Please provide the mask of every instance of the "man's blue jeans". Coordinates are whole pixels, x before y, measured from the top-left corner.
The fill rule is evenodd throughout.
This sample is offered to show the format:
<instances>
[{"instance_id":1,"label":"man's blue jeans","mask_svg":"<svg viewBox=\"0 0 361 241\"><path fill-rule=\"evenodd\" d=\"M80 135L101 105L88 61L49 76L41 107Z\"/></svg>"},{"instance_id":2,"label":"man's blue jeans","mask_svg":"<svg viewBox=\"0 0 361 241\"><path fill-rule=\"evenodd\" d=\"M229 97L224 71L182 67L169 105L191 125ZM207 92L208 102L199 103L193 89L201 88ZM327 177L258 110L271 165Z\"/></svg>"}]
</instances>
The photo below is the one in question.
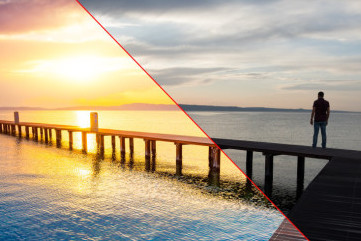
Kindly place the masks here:
<instances>
[{"instance_id":1,"label":"man's blue jeans","mask_svg":"<svg viewBox=\"0 0 361 241\"><path fill-rule=\"evenodd\" d=\"M317 141L318 137L319 129L321 129L322 141L322 148L325 148L326 146L326 139L327 141L326 134L326 127L327 123L325 122L314 122L314 131L313 142L312 146L315 147L317 146Z\"/></svg>"}]
</instances>

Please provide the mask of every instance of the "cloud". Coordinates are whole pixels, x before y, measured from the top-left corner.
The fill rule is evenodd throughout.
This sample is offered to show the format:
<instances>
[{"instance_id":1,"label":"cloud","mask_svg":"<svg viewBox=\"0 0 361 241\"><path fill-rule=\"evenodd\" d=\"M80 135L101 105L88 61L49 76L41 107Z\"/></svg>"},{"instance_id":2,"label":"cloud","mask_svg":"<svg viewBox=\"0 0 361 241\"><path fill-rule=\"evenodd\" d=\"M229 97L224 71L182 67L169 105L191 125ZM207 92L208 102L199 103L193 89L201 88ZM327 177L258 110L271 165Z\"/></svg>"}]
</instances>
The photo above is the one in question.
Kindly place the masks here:
<instances>
[{"instance_id":1,"label":"cloud","mask_svg":"<svg viewBox=\"0 0 361 241\"><path fill-rule=\"evenodd\" d=\"M78 17L75 11L79 11L78 7L73 1L65 0L54 0L50 1L46 0L2 0L0 3L0 33L14 33L25 32L48 29L66 25L74 21Z\"/></svg>"},{"instance_id":2,"label":"cloud","mask_svg":"<svg viewBox=\"0 0 361 241\"><path fill-rule=\"evenodd\" d=\"M174 98L181 102L183 97L180 93L187 93L187 88L201 91L206 84L209 92L213 91L221 99L235 99L239 98L232 90L228 91L223 83L227 83L234 88L244 88L244 80L262 82L262 90L287 92L292 89L305 89L318 88L314 80L323 84L323 79L339 79L339 84L325 84L330 89L351 89L359 84L355 82L350 83L345 81L361 79L361 70L358 65L361 55L361 33L359 29L361 18L361 6L358 0L341 1L333 0L297 1L277 0L271 1L231 0L230 1L176 0L162 1L158 0L150 1L142 0L128 1L124 0L110 1L80 0L85 6L110 32L123 46L150 74L158 82L169 89L177 87ZM221 85L224 92L217 91ZM205 101L210 97L203 96ZM354 95L349 98L358 98Z\"/></svg>"},{"instance_id":3,"label":"cloud","mask_svg":"<svg viewBox=\"0 0 361 241\"><path fill-rule=\"evenodd\" d=\"M311 90L315 91L315 90L336 91L361 91L361 81L359 80L355 81L341 80L324 80L323 82L309 83L304 83L286 86L283 87L283 89L288 90Z\"/></svg>"}]
</instances>

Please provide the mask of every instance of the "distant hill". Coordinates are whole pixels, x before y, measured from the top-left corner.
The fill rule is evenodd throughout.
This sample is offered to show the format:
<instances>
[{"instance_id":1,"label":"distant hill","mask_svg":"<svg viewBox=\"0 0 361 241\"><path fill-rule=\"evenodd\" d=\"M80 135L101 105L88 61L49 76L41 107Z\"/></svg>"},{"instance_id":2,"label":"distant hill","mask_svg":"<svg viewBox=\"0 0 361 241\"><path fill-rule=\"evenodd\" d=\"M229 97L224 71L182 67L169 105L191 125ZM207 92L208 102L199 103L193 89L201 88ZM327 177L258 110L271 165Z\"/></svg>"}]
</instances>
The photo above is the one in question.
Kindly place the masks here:
<instances>
[{"instance_id":1,"label":"distant hill","mask_svg":"<svg viewBox=\"0 0 361 241\"><path fill-rule=\"evenodd\" d=\"M311 112L311 110L309 109L303 109L301 108L297 109L289 109L277 108L257 107L247 107L227 106L222 106L202 105L192 105L180 104L181 107L186 111L213 111L242 112ZM338 111L332 111L332 112L343 113L347 113L350 111Z\"/></svg>"},{"instance_id":2,"label":"distant hill","mask_svg":"<svg viewBox=\"0 0 361 241\"><path fill-rule=\"evenodd\" d=\"M28 107L0 107L0 110L16 111L29 110L80 110L103 111L166 111L177 111L179 110L178 106L174 105L154 104L136 103L131 104L127 104L118 106L80 106L72 107L54 108ZM256 107L248 107L226 106L200 105L194 105L180 104L180 107L186 111L215 111L220 112L224 111L231 112L311 112L311 109L288 109L278 108ZM361 113L359 112L341 111L333 110L331 112L342 113Z\"/></svg>"},{"instance_id":3,"label":"distant hill","mask_svg":"<svg viewBox=\"0 0 361 241\"><path fill-rule=\"evenodd\" d=\"M51 108L29 107L0 107L0 110L21 111L24 110L90 110L99 111L104 110L115 111L122 110L143 111L174 111L181 110L176 105L154 104L138 103L134 103L132 104L128 104L117 106L77 106L73 107Z\"/></svg>"}]
</instances>

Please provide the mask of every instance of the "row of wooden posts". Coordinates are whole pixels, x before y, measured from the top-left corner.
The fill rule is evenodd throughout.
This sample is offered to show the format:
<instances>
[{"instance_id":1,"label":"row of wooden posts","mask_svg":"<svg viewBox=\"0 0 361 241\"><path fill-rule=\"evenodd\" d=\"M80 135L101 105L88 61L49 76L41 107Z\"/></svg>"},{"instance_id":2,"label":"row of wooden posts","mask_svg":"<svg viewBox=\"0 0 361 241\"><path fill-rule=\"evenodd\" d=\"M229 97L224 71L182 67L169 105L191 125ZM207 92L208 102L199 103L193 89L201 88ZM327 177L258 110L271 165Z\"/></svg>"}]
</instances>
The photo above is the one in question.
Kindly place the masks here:
<instances>
[{"instance_id":1,"label":"row of wooden posts","mask_svg":"<svg viewBox=\"0 0 361 241\"><path fill-rule=\"evenodd\" d=\"M60 148L62 141L62 131L67 131L69 136L69 149L73 150L73 132L81 132L82 136L82 149L83 153L87 153L87 133L96 133L97 152L103 159L105 147L104 140L105 136L111 136L113 158L115 156L116 148L116 135L102 133L98 131L98 117L97 113L91 112L91 125L90 129L78 128L65 128L58 125L23 123L19 122L19 116L18 112L14 112L14 122L0 122L0 133L8 134L22 138L23 136L23 126L25 129L25 138L30 140L30 131L32 137L35 141L39 141L39 137L40 135L40 140L46 143L52 143L53 129L55 133L56 146ZM220 150L214 145L209 145L209 171L208 176L209 180L209 184L219 186L220 182ZM145 148L145 158L146 170L149 170L150 160L155 162L156 152L156 141L158 140L144 138ZM122 160L125 160L126 150L126 146L125 144L126 138L129 139L129 154L132 161L134 154L134 137L128 137L118 136L120 141L120 156ZM176 151L176 175L181 177L183 166L183 143L174 142Z\"/></svg>"}]
</instances>

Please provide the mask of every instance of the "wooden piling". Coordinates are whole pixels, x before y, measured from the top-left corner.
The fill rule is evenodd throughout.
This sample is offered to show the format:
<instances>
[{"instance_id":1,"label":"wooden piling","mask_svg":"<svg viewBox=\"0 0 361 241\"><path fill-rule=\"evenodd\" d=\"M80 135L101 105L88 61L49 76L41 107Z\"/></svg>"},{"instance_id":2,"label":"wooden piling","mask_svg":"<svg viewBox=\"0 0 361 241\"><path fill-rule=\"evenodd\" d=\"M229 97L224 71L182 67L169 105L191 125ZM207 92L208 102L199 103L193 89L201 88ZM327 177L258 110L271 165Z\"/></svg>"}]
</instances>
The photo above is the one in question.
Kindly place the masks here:
<instances>
[{"instance_id":1,"label":"wooden piling","mask_svg":"<svg viewBox=\"0 0 361 241\"><path fill-rule=\"evenodd\" d=\"M104 157L105 150L104 139L104 135L98 135L99 141L99 154L102 156L100 157Z\"/></svg>"},{"instance_id":2,"label":"wooden piling","mask_svg":"<svg viewBox=\"0 0 361 241\"><path fill-rule=\"evenodd\" d=\"M49 142L48 133L48 129L46 128L44 128L44 139L45 143L48 143Z\"/></svg>"},{"instance_id":3,"label":"wooden piling","mask_svg":"<svg viewBox=\"0 0 361 241\"><path fill-rule=\"evenodd\" d=\"M44 135L44 128L40 128L40 139L42 142Z\"/></svg>"},{"instance_id":4,"label":"wooden piling","mask_svg":"<svg viewBox=\"0 0 361 241\"><path fill-rule=\"evenodd\" d=\"M68 131L69 137L69 149L72 150L73 148L73 132L72 131Z\"/></svg>"},{"instance_id":5,"label":"wooden piling","mask_svg":"<svg viewBox=\"0 0 361 241\"><path fill-rule=\"evenodd\" d=\"M125 138L121 136L119 137L120 141L120 152L122 161L124 158L125 160L125 152L126 154L125 147Z\"/></svg>"},{"instance_id":6,"label":"wooden piling","mask_svg":"<svg viewBox=\"0 0 361 241\"><path fill-rule=\"evenodd\" d=\"M297 188L296 195L297 199L302 195L304 187L304 180L305 162L305 157L303 156L298 156L297 165Z\"/></svg>"},{"instance_id":7,"label":"wooden piling","mask_svg":"<svg viewBox=\"0 0 361 241\"><path fill-rule=\"evenodd\" d=\"M51 128L47 129L49 130L49 141L51 144L52 140L52 129Z\"/></svg>"},{"instance_id":8,"label":"wooden piling","mask_svg":"<svg viewBox=\"0 0 361 241\"><path fill-rule=\"evenodd\" d=\"M38 128L36 127L34 127L33 131L34 129L34 133L33 133L35 141L38 141Z\"/></svg>"},{"instance_id":9,"label":"wooden piling","mask_svg":"<svg viewBox=\"0 0 361 241\"><path fill-rule=\"evenodd\" d=\"M61 147L61 141L62 137L61 130L57 129L55 129L56 133L56 143L57 147Z\"/></svg>"},{"instance_id":10,"label":"wooden piling","mask_svg":"<svg viewBox=\"0 0 361 241\"><path fill-rule=\"evenodd\" d=\"M246 175L251 179L252 179L253 173L253 151L247 151L246 154Z\"/></svg>"},{"instance_id":11,"label":"wooden piling","mask_svg":"<svg viewBox=\"0 0 361 241\"><path fill-rule=\"evenodd\" d=\"M270 197L272 195L273 177L273 158L274 156L275 155L266 153L265 156L265 178L264 191L266 195Z\"/></svg>"},{"instance_id":12,"label":"wooden piling","mask_svg":"<svg viewBox=\"0 0 361 241\"><path fill-rule=\"evenodd\" d=\"M151 142L151 152L152 158L155 158L156 156L156 142L157 141L153 140Z\"/></svg>"},{"instance_id":13,"label":"wooden piling","mask_svg":"<svg viewBox=\"0 0 361 241\"><path fill-rule=\"evenodd\" d=\"M180 143L175 143L176 147L176 174L177 176L181 176L182 174L182 146L184 146Z\"/></svg>"},{"instance_id":14,"label":"wooden piling","mask_svg":"<svg viewBox=\"0 0 361 241\"><path fill-rule=\"evenodd\" d=\"M129 142L130 156L133 157L134 153L134 139L133 138L129 138Z\"/></svg>"},{"instance_id":15,"label":"wooden piling","mask_svg":"<svg viewBox=\"0 0 361 241\"><path fill-rule=\"evenodd\" d=\"M25 126L26 138L27 139L29 139L30 136L29 131L29 126Z\"/></svg>"},{"instance_id":16,"label":"wooden piling","mask_svg":"<svg viewBox=\"0 0 361 241\"><path fill-rule=\"evenodd\" d=\"M116 139L114 135L111 136L112 148L112 153L114 154L116 151Z\"/></svg>"},{"instance_id":17,"label":"wooden piling","mask_svg":"<svg viewBox=\"0 0 361 241\"><path fill-rule=\"evenodd\" d=\"M21 137L22 137L22 126L21 125L17 125L18 129L18 136Z\"/></svg>"},{"instance_id":18,"label":"wooden piling","mask_svg":"<svg viewBox=\"0 0 361 241\"><path fill-rule=\"evenodd\" d=\"M150 146L150 140L146 139L144 140L145 142L145 167L146 171L150 171L150 154L151 156L150 149L151 151Z\"/></svg>"},{"instance_id":19,"label":"wooden piling","mask_svg":"<svg viewBox=\"0 0 361 241\"><path fill-rule=\"evenodd\" d=\"M208 178L209 176L209 183L210 185L219 186L220 184L220 149L219 151L218 147L211 147L211 156L209 157L210 163L209 162L210 168L209 173Z\"/></svg>"},{"instance_id":20,"label":"wooden piling","mask_svg":"<svg viewBox=\"0 0 361 241\"><path fill-rule=\"evenodd\" d=\"M82 132L82 149L83 153L87 153L87 134L86 132Z\"/></svg>"}]
</instances>

